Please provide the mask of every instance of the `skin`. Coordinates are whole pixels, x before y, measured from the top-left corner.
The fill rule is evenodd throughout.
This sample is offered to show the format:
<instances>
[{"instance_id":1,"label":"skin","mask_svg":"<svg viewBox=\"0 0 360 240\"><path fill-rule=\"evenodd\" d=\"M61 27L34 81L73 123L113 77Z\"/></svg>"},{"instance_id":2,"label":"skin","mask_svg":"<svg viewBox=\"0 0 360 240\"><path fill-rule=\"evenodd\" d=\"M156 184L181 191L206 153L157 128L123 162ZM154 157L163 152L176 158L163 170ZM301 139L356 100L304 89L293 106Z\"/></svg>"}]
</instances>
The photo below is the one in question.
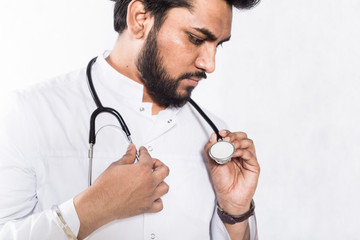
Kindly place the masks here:
<instances>
[{"instance_id":1,"label":"skin","mask_svg":"<svg viewBox=\"0 0 360 240\"><path fill-rule=\"evenodd\" d=\"M144 213L152 213L161 211L164 208L160 197L168 192L169 187L163 180L169 175L169 168L157 159L151 158L145 147L140 147L139 152L139 161L134 164L136 153L136 147L131 143L126 153L120 160L113 163L98 177L94 184L74 198L74 203L80 222L80 227L78 235L78 239L83 239L103 225L117 219L126 218Z\"/></svg>"},{"instance_id":2,"label":"skin","mask_svg":"<svg viewBox=\"0 0 360 240\"><path fill-rule=\"evenodd\" d=\"M167 193L169 187L164 181L170 170L160 161L151 157L144 148L140 148L140 158L138 163L133 164L135 157L135 146L128 151L124 157L110 166L95 182L92 186L74 198L74 204L80 220L80 229L78 237L82 239L101 226L116 219L125 218L148 212L157 212L162 210L161 196ZM185 8L176 8L169 10L167 17L157 34L157 42L163 66L172 79L177 79L185 73L201 71L211 74L215 69L215 56L217 47L231 38L232 9L224 0L197 0L193 2L194 7L191 11ZM237 132L221 131L220 134L235 145L236 151L232 161L224 165L218 165L208 156L209 169L219 206L229 214L238 215L242 214L249 209L251 200L255 192L260 171L256 156L254 144L245 133ZM129 4L127 18L127 27L120 35L110 55L106 60L113 68L134 81L142 84L141 78L136 65L139 54L153 25L154 20L149 13L145 11L142 2L138 0L134 0ZM232 225L224 224L232 239L249 239L248 221ZM177 93L184 96L188 94L188 86L196 86L201 79L196 78L182 79L177 89ZM144 85L143 101L152 103L152 113L157 114L166 107L154 101ZM217 141L214 133L204 148L206 152ZM131 182L131 186L126 184Z\"/></svg>"},{"instance_id":3,"label":"skin","mask_svg":"<svg viewBox=\"0 0 360 240\"><path fill-rule=\"evenodd\" d=\"M231 161L226 164L219 165L208 156L208 159L210 171L219 206L228 213L232 215L240 215L249 210L251 200L255 192L260 172L260 167L257 161L254 144L252 140L248 138L247 134L242 132L231 132L227 130L224 130L219 133L225 140L234 144L236 151ZM225 224L231 239L249 239L248 224L248 220L233 225ZM209 142L205 146L205 151L208 152L209 148L217 141L215 133L211 135Z\"/></svg>"},{"instance_id":4,"label":"skin","mask_svg":"<svg viewBox=\"0 0 360 240\"><path fill-rule=\"evenodd\" d=\"M211 73L215 70L215 59L216 49L222 42L226 41L230 38L232 17L232 9L225 1L213 0L210 1L200 0L194 4L194 8L191 12L185 8L175 8L168 11L167 18L158 33L158 44L165 68L172 77L175 80L185 73L200 71ZM139 83L142 84L141 78L136 67L136 61L139 53L153 24L153 20L150 16L150 13L141 12L141 8L142 4L138 1L132 1L128 11L128 28L120 35L116 45L107 60L111 66L121 73ZM178 89L178 94L182 95L186 95L186 86L192 86L202 79L195 79L182 80ZM145 87L142 101L154 103L152 111L154 115L166 107L160 106L151 98ZM203 33L204 29L210 33L214 39Z\"/></svg>"}]
</instances>

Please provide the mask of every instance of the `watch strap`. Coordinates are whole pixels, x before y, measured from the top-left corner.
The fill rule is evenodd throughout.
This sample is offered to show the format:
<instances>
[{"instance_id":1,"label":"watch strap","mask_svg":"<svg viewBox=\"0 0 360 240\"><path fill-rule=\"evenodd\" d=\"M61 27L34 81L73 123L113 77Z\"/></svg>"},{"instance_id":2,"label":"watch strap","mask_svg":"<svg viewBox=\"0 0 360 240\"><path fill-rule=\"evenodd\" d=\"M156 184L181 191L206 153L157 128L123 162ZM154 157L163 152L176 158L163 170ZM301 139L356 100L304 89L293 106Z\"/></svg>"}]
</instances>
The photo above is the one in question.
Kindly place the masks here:
<instances>
[{"instance_id":1,"label":"watch strap","mask_svg":"<svg viewBox=\"0 0 360 240\"><path fill-rule=\"evenodd\" d=\"M218 206L217 209L217 213L222 221L223 223L232 224L238 223L247 220L250 216L254 215L255 204L253 198L250 204L250 209L246 212L244 214L238 215L232 215L226 212Z\"/></svg>"}]
</instances>

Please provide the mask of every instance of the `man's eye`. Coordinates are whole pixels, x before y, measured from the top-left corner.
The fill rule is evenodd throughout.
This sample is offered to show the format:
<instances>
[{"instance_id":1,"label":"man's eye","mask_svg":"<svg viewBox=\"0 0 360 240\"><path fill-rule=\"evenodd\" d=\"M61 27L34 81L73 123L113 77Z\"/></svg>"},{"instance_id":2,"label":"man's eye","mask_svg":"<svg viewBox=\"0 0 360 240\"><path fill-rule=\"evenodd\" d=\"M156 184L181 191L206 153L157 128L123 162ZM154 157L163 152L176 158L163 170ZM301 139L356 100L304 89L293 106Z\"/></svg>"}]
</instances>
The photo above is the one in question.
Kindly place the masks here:
<instances>
[{"instance_id":1,"label":"man's eye","mask_svg":"<svg viewBox=\"0 0 360 240\"><path fill-rule=\"evenodd\" d=\"M195 36L196 35L189 34L189 38L190 42L191 42L195 45L197 45L197 46L202 44L205 40L203 39L201 39Z\"/></svg>"}]
</instances>

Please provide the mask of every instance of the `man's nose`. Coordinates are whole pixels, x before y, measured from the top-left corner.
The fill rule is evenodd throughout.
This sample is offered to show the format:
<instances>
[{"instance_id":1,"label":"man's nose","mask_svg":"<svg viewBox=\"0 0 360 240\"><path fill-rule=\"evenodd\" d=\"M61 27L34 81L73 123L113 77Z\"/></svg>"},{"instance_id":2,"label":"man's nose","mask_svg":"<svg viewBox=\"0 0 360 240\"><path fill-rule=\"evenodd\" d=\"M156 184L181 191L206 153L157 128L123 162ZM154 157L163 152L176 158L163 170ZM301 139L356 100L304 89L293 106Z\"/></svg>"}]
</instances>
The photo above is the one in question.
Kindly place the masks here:
<instances>
[{"instance_id":1,"label":"man's nose","mask_svg":"<svg viewBox=\"0 0 360 240\"><path fill-rule=\"evenodd\" d=\"M207 73L211 73L214 72L215 68L215 63L216 47L213 47L209 45L205 46L203 46L200 50L200 52L195 62L195 66L203 71Z\"/></svg>"}]
</instances>

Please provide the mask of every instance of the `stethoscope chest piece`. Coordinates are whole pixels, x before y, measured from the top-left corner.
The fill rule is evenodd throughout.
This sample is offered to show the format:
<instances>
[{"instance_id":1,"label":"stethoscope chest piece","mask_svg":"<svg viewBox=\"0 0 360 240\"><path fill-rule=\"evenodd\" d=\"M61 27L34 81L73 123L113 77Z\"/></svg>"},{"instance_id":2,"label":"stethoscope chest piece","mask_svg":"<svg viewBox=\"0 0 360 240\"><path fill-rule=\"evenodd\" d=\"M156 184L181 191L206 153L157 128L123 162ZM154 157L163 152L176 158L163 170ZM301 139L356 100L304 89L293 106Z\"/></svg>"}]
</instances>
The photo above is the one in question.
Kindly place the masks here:
<instances>
[{"instance_id":1,"label":"stethoscope chest piece","mask_svg":"<svg viewBox=\"0 0 360 240\"><path fill-rule=\"evenodd\" d=\"M92 172L93 150L96 140L96 130L95 126L96 118L99 114L104 113L109 113L113 115L118 121L122 129L126 135L129 143L132 143L131 136L130 132L124 120L120 114L115 109L108 107L104 107L101 102L96 92L92 79L91 71L92 67L95 62L97 58L95 56L88 64L86 71L89 89L92 97L97 107L92 114L90 119L89 140L90 147L89 154L89 166L88 185L90 186L92 182ZM230 161L232 157L235 152L235 148L233 144L226 141L222 141L222 137L219 135L219 131L215 125L199 106L191 99L188 100L193 106L206 121L217 135L218 142L211 146L209 150L209 154L211 158L215 160L219 164L224 164ZM138 155L136 155L136 159L138 159Z\"/></svg>"},{"instance_id":2,"label":"stethoscope chest piece","mask_svg":"<svg viewBox=\"0 0 360 240\"><path fill-rule=\"evenodd\" d=\"M219 164L224 164L230 161L235 152L235 148L233 144L229 142L225 141L218 141L210 147L209 152L210 157L214 160Z\"/></svg>"}]
</instances>

